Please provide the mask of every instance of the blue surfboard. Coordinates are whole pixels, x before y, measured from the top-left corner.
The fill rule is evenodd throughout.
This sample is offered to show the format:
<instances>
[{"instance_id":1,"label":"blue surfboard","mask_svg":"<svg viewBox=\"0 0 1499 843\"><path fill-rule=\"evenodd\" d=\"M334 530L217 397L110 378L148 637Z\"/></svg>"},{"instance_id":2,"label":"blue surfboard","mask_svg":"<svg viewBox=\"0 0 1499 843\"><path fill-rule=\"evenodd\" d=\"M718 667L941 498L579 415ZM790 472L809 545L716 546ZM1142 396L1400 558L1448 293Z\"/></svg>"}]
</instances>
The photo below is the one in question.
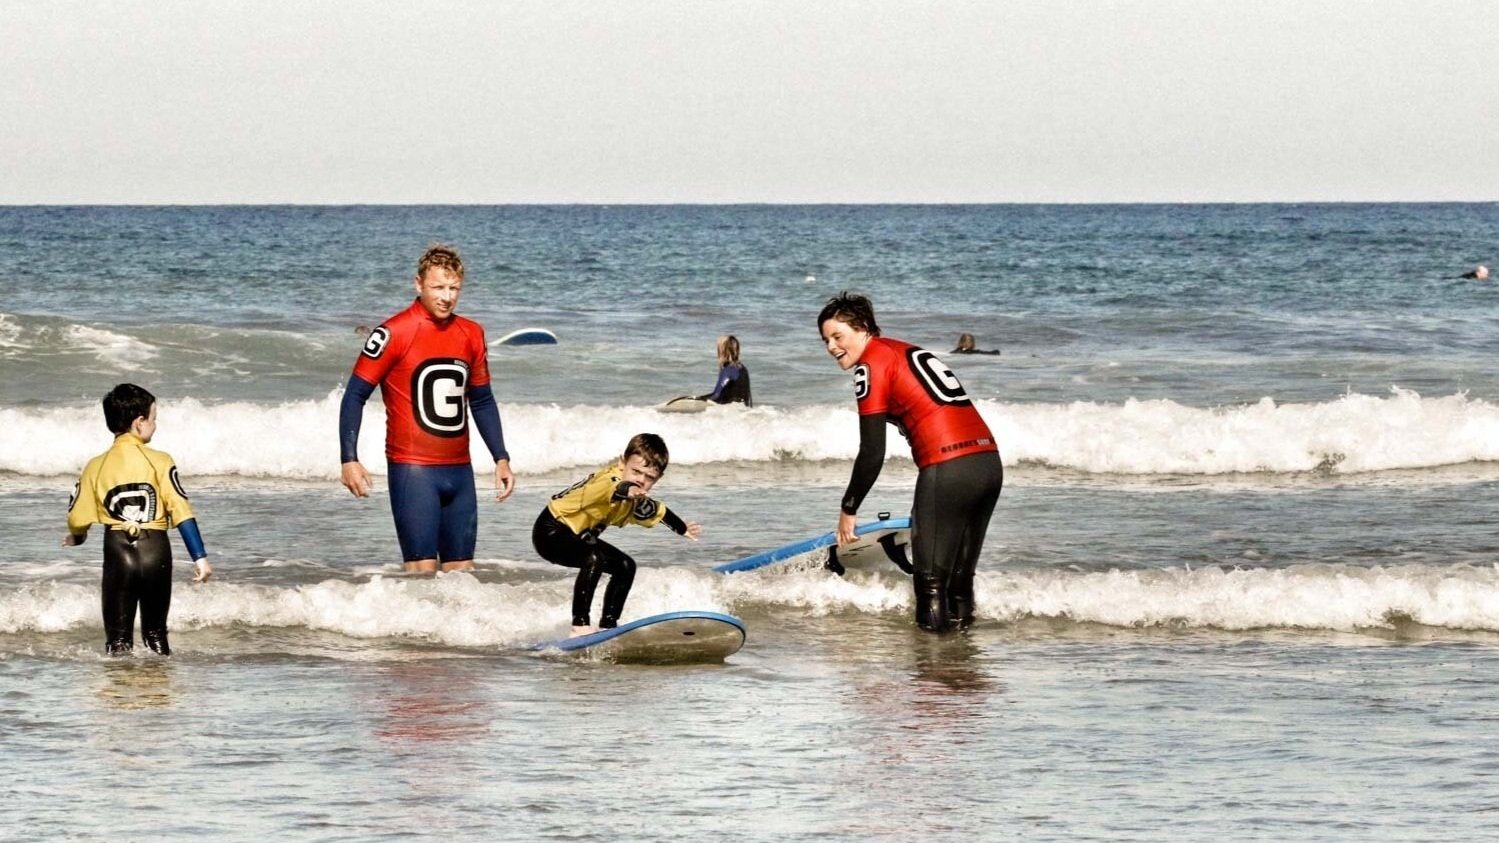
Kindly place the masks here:
<instances>
[{"instance_id":1,"label":"blue surfboard","mask_svg":"<svg viewBox=\"0 0 1499 843\"><path fill-rule=\"evenodd\" d=\"M879 520L859 524L855 529L858 540L840 548L836 548L836 532L829 532L815 537L716 566L712 570L722 573L737 573L761 568L811 553L829 547L829 556L826 566L841 574L843 566L887 558L894 564L909 572L909 563L905 561L905 547L910 543L910 517L893 518L883 517Z\"/></svg>"},{"instance_id":2,"label":"blue surfboard","mask_svg":"<svg viewBox=\"0 0 1499 843\"><path fill-rule=\"evenodd\" d=\"M672 663L693 662L720 662L740 649L746 638L745 625L739 618L719 613L691 610L654 615L594 633L534 645L531 649L595 657L620 662Z\"/></svg>"},{"instance_id":3,"label":"blue surfboard","mask_svg":"<svg viewBox=\"0 0 1499 843\"><path fill-rule=\"evenodd\" d=\"M557 337L552 331L541 328L526 328L511 332L491 343L493 345L515 346L530 345L555 345L559 342Z\"/></svg>"}]
</instances>

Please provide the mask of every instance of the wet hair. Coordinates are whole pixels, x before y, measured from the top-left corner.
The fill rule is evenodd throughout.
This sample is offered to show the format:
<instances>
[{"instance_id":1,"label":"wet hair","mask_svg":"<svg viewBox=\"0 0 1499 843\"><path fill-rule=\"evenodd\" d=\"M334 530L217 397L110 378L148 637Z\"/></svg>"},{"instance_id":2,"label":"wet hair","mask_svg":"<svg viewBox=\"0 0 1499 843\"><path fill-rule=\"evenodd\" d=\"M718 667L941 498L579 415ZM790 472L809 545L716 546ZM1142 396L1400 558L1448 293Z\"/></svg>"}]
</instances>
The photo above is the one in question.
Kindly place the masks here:
<instances>
[{"instance_id":1,"label":"wet hair","mask_svg":"<svg viewBox=\"0 0 1499 843\"><path fill-rule=\"evenodd\" d=\"M723 366L740 362L740 344L736 337L732 335L719 336L717 343L717 354L719 365Z\"/></svg>"},{"instance_id":2,"label":"wet hair","mask_svg":"<svg viewBox=\"0 0 1499 843\"><path fill-rule=\"evenodd\" d=\"M669 463L669 453L663 438L656 433L640 433L631 438L622 456L626 461L632 456L640 456L647 467L652 468L664 473Z\"/></svg>"},{"instance_id":3,"label":"wet hair","mask_svg":"<svg viewBox=\"0 0 1499 843\"><path fill-rule=\"evenodd\" d=\"M448 270L461 280L464 278L464 268L462 260L456 248L442 244L432 244L423 254L418 262L417 275L419 279L423 278L429 269L439 268Z\"/></svg>"},{"instance_id":4,"label":"wet hair","mask_svg":"<svg viewBox=\"0 0 1499 843\"><path fill-rule=\"evenodd\" d=\"M965 351L975 349L976 341L973 335L969 333L960 333L955 350L960 350Z\"/></svg>"},{"instance_id":5,"label":"wet hair","mask_svg":"<svg viewBox=\"0 0 1499 843\"><path fill-rule=\"evenodd\" d=\"M817 325L820 334L823 323L832 318L845 323L856 330L862 331L874 336L880 336L880 331L876 322L872 305L867 297L845 291L828 300L818 316Z\"/></svg>"},{"instance_id":6,"label":"wet hair","mask_svg":"<svg viewBox=\"0 0 1499 843\"><path fill-rule=\"evenodd\" d=\"M129 383L120 383L104 396L102 401L106 424L109 430L117 435L129 432L134 421L138 418L149 418L152 406L156 401L155 395L142 387Z\"/></svg>"}]
</instances>

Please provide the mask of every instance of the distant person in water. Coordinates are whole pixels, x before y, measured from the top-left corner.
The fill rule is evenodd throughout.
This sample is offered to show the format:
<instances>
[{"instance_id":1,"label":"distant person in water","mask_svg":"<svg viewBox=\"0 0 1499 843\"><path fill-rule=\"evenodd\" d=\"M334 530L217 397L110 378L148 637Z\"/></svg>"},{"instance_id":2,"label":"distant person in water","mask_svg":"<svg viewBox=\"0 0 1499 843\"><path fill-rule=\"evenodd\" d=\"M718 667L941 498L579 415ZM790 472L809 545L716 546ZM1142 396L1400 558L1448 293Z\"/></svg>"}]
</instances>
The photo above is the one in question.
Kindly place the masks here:
<instances>
[{"instance_id":1,"label":"distant person in water","mask_svg":"<svg viewBox=\"0 0 1499 843\"><path fill-rule=\"evenodd\" d=\"M699 398L720 404L741 403L747 406L753 406L749 373L740 359L740 343L734 335L720 336L717 342L717 356L720 370L714 390Z\"/></svg>"},{"instance_id":2,"label":"distant person in water","mask_svg":"<svg viewBox=\"0 0 1499 843\"><path fill-rule=\"evenodd\" d=\"M1485 265L1480 264L1473 270L1463 274L1459 277L1466 279L1485 280L1489 279L1489 268Z\"/></svg>"},{"instance_id":3,"label":"distant person in water","mask_svg":"<svg viewBox=\"0 0 1499 843\"><path fill-rule=\"evenodd\" d=\"M974 335L967 333L963 333L959 335L956 346L951 353L958 354L975 354L998 355L1002 352L996 349L992 350L985 350L976 348L976 341Z\"/></svg>"}]
</instances>

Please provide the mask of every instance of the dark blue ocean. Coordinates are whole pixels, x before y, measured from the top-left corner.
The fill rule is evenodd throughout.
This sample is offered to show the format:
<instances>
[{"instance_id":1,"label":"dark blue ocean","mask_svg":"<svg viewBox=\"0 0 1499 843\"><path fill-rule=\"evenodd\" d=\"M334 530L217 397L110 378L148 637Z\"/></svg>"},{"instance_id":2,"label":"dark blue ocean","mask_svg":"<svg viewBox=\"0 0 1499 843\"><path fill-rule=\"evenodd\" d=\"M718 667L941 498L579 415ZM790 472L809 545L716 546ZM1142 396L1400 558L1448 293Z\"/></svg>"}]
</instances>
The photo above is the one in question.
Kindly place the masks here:
<instances>
[{"instance_id":1,"label":"dark blue ocean","mask_svg":"<svg viewBox=\"0 0 1499 843\"><path fill-rule=\"evenodd\" d=\"M1499 204L994 206L2 207L0 219L0 720L3 835L21 839L531 839L1104 840L1473 840L1491 835L1499 761L1491 701L1499 690L1499 366L1499 283L1459 277L1499 258ZM909 583L893 566L832 576L815 562L725 578L711 566L832 529L858 441L850 381L823 352L814 322L824 300L844 289L870 295L884 333L937 351L958 375L999 439L1007 477L978 572L979 624L967 634L938 640L911 630ZM556 347L492 346L489 358L520 489L507 503L481 503L477 573L402 578L383 478L383 407L371 402L360 442L377 494L357 501L338 484L337 405L366 328L409 305L416 258L432 242L457 245L468 267L460 308L494 339L529 326L556 332ZM524 649L566 629L572 573L538 560L528 531L546 498L600 466L643 429L663 434L673 455L658 496L705 528L696 544L663 530L611 534L642 565L625 618L694 607L743 617L749 642L721 667L661 667L554 661ZM101 657L98 543L60 548L70 487L85 461L109 445L98 398L126 379L160 396L158 445L178 460L218 574L208 585L175 585L173 659ZM739 337L757 405L663 415L659 402L712 389L716 337ZM916 472L898 439L866 510L908 511ZM998 355L948 355L961 332Z\"/></svg>"}]
</instances>

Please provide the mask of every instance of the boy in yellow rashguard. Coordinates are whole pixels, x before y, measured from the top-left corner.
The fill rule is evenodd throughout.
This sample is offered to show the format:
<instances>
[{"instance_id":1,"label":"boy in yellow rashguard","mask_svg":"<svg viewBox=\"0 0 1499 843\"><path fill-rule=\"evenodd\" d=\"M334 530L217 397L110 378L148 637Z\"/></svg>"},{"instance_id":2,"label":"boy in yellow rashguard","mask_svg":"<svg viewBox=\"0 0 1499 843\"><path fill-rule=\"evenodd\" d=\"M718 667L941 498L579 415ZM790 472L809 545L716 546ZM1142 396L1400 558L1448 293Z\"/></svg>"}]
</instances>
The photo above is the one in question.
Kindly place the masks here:
<instances>
[{"instance_id":1,"label":"boy in yellow rashguard","mask_svg":"<svg viewBox=\"0 0 1499 843\"><path fill-rule=\"evenodd\" d=\"M68 531L61 544L72 547L84 543L90 526L97 522L106 526L103 553L102 606L108 655L124 655L133 649L136 608L140 607L142 638L153 651L170 656L166 622L170 606L172 562L166 531L173 523L179 530L196 566L193 582L204 582L212 574L197 523L180 482L175 464L169 454L147 447L156 430L156 398L142 387L129 383L116 385L102 400L106 423L116 437L110 449L87 463L69 504Z\"/></svg>"},{"instance_id":2,"label":"boy in yellow rashguard","mask_svg":"<svg viewBox=\"0 0 1499 843\"><path fill-rule=\"evenodd\" d=\"M700 524L685 522L661 503L647 496L668 466L669 456L664 440L654 433L640 433L630 440L621 458L554 496L539 515L533 529L533 544L538 554L551 563L578 569L572 604L572 633L576 635L596 631L590 624L590 611L599 578L606 573L610 575L598 628L615 628L634 579L636 564L633 559L598 536L606 527L635 524L649 528L663 522L677 533L697 541L701 533Z\"/></svg>"}]
</instances>

